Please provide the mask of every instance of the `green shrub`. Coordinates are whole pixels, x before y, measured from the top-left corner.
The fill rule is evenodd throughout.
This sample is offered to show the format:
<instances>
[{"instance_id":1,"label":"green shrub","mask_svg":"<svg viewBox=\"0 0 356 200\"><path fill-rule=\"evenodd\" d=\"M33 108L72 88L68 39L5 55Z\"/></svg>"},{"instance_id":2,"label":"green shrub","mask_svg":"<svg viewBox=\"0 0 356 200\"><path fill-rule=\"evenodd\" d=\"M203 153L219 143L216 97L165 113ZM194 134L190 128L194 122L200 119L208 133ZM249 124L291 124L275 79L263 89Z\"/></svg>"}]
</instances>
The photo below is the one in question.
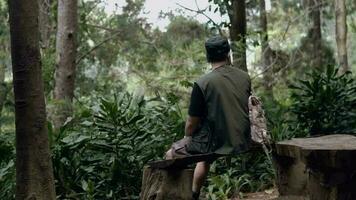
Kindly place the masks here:
<instances>
[{"instance_id":1,"label":"green shrub","mask_svg":"<svg viewBox=\"0 0 356 200\"><path fill-rule=\"evenodd\" d=\"M0 163L0 199L6 200L15 199L15 168L14 161L12 160L9 161Z\"/></svg>"},{"instance_id":2,"label":"green shrub","mask_svg":"<svg viewBox=\"0 0 356 200\"><path fill-rule=\"evenodd\" d=\"M293 91L292 94L293 104L290 110L296 115L296 120L299 126L298 129L306 135L313 135L339 133L356 133L356 80L351 75L351 71L341 75L338 75L338 69L333 67L328 67L324 72L316 71L309 73L306 80L300 80L297 84L290 87Z\"/></svg>"},{"instance_id":3,"label":"green shrub","mask_svg":"<svg viewBox=\"0 0 356 200\"><path fill-rule=\"evenodd\" d=\"M5 200L10 199L14 199L15 181L15 168L13 159L14 157L14 134L2 133L0 135L0 199L4 199Z\"/></svg>"},{"instance_id":4,"label":"green shrub","mask_svg":"<svg viewBox=\"0 0 356 200\"><path fill-rule=\"evenodd\" d=\"M78 126L74 126L65 137L59 140L53 150L54 156L53 160L56 180L57 180L57 193L60 194L59 198L100 199L138 199L140 190L142 171L144 164L150 160L160 158L182 128L181 118L174 102L162 100L147 101L140 97L135 97L129 94L125 93L110 100L102 99L97 110L94 105L93 117L83 121Z\"/></svg>"},{"instance_id":5,"label":"green shrub","mask_svg":"<svg viewBox=\"0 0 356 200\"><path fill-rule=\"evenodd\" d=\"M270 162L266 156L263 152L258 151L256 152L252 152L241 154L235 157L217 160L216 162L212 164L211 170L208 179L207 183L207 187L205 189L207 199L226 199L234 197L239 197L242 192L254 192L269 188L269 187L273 186L274 175L272 166Z\"/></svg>"}]
</instances>

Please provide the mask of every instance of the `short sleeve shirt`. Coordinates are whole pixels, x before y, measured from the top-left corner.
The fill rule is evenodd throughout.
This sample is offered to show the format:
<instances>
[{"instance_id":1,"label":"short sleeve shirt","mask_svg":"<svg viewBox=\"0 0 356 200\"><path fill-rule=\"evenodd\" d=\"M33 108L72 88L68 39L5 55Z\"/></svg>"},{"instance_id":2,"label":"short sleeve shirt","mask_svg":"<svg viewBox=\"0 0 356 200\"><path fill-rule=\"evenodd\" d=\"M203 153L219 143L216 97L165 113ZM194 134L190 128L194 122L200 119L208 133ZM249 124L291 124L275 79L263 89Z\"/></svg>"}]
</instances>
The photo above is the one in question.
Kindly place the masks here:
<instances>
[{"instance_id":1,"label":"short sleeve shirt","mask_svg":"<svg viewBox=\"0 0 356 200\"><path fill-rule=\"evenodd\" d=\"M206 104L203 93L197 83L194 83L190 101L189 110L188 112L190 116L195 117L205 117L207 114Z\"/></svg>"}]
</instances>

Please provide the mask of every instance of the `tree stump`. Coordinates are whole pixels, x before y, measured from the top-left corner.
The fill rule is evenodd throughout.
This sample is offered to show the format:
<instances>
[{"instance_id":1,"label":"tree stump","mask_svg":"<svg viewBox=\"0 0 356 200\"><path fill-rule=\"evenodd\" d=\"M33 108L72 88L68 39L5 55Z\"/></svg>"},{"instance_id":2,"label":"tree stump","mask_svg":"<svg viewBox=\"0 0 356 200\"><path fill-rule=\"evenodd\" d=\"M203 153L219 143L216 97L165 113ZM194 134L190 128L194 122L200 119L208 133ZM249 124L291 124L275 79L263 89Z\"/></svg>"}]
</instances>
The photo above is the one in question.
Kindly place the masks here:
<instances>
[{"instance_id":1,"label":"tree stump","mask_svg":"<svg viewBox=\"0 0 356 200\"><path fill-rule=\"evenodd\" d=\"M276 152L278 156L286 157L288 159L300 159L306 166L308 173L308 180L307 189L310 200L356 200L356 137L351 135L341 135L330 135L319 137L294 139L277 143L276 146Z\"/></svg>"},{"instance_id":2,"label":"tree stump","mask_svg":"<svg viewBox=\"0 0 356 200\"><path fill-rule=\"evenodd\" d=\"M200 154L179 158L149 162L147 167L146 165L143 172L143 178L141 191L140 198L142 200L192 200L192 184L193 174L194 170L186 167L190 165L199 162L217 158L219 155L208 153L210 154Z\"/></svg>"},{"instance_id":3,"label":"tree stump","mask_svg":"<svg viewBox=\"0 0 356 200\"><path fill-rule=\"evenodd\" d=\"M142 186L141 190L140 199L143 200L192 200L192 187L193 169L172 168L162 169L156 168L152 168L148 166L145 166L143 174Z\"/></svg>"},{"instance_id":4,"label":"tree stump","mask_svg":"<svg viewBox=\"0 0 356 200\"><path fill-rule=\"evenodd\" d=\"M276 184L278 188L279 194L282 196L291 196L289 195L298 196L307 196L307 173L305 164L301 160L300 158L294 158L286 156L275 155L273 157L273 163L276 170Z\"/></svg>"}]
</instances>

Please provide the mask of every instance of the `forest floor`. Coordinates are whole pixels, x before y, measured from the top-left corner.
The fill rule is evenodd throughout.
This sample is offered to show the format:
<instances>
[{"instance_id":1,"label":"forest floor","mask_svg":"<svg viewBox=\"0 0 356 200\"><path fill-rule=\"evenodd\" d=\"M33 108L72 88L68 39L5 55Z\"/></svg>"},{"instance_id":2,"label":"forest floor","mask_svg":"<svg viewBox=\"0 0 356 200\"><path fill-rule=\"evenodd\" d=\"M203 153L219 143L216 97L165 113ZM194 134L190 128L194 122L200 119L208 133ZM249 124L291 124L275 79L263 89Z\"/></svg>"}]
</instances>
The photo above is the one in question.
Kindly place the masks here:
<instances>
[{"instance_id":1,"label":"forest floor","mask_svg":"<svg viewBox=\"0 0 356 200\"><path fill-rule=\"evenodd\" d=\"M234 198L230 200L241 200L239 199L248 200L273 200L277 198L278 196L278 191L274 188L260 192L250 193L244 193L242 196L242 198Z\"/></svg>"},{"instance_id":2,"label":"forest floor","mask_svg":"<svg viewBox=\"0 0 356 200\"><path fill-rule=\"evenodd\" d=\"M280 197L276 188L272 188L262 192L250 193L244 193L242 197L243 198L233 198L229 200L307 200L307 198L298 196L294 196Z\"/></svg>"},{"instance_id":3,"label":"forest floor","mask_svg":"<svg viewBox=\"0 0 356 200\"><path fill-rule=\"evenodd\" d=\"M239 198L231 199L232 200L244 199L245 200L273 200L277 198L278 196L278 191L275 189L270 189L261 192L251 193L247 193L243 194L243 198Z\"/></svg>"}]
</instances>

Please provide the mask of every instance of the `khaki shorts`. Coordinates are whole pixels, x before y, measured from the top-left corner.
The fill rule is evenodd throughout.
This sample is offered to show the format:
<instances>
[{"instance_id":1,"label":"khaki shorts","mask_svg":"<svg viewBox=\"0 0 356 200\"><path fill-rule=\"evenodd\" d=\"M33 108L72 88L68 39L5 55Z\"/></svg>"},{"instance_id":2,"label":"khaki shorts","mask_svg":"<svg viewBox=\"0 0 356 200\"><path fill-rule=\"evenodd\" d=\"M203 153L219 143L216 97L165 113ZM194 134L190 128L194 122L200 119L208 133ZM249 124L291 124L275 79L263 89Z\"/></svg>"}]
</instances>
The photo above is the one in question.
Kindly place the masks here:
<instances>
[{"instance_id":1,"label":"khaki shorts","mask_svg":"<svg viewBox=\"0 0 356 200\"><path fill-rule=\"evenodd\" d=\"M165 158L166 159L174 159L187 157L195 155L200 155L198 154L192 154L187 151L187 145L191 142L192 142L190 137L186 137L173 143L171 147L167 152ZM211 155L211 156L209 155L207 160L204 161L208 163L210 164L214 162L218 157L220 157L219 155L214 153L210 153Z\"/></svg>"}]
</instances>

